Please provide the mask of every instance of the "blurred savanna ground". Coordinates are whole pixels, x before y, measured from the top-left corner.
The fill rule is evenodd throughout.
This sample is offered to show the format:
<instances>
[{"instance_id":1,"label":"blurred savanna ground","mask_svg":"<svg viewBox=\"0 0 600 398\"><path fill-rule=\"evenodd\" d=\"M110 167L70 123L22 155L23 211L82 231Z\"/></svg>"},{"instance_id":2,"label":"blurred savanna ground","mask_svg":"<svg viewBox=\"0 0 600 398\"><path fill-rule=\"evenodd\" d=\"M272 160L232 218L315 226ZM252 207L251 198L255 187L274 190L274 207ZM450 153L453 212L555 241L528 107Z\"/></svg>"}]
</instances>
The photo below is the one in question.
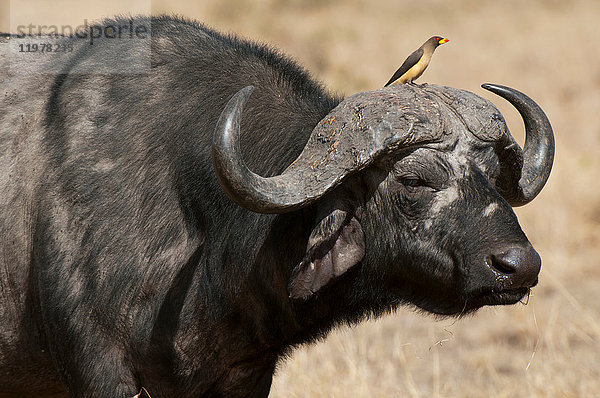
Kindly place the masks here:
<instances>
[{"instance_id":1,"label":"blurred savanna ground","mask_svg":"<svg viewBox=\"0 0 600 398\"><path fill-rule=\"evenodd\" d=\"M218 29L272 44L301 63L331 90L345 95L381 87L410 52L433 34L450 38L450 43L438 49L429 68L419 81L465 88L492 100L502 110L515 137L522 143L523 125L516 111L507 102L479 88L484 81L505 84L526 92L544 108L554 127L557 140L556 163L547 187L533 203L516 210L525 232L544 260L540 280L527 305L481 309L475 316L458 320L436 320L406 308L386 317L336 331L319 344L297 350L291 358L281 364L274 381L271 397L600 397L600 0L505 0L412 1L394 0L307 0L177 0L84 2L71 0L0 0L0 31L8 31L11 23L60 24L79 25L84 19L95 20L116 14L159 13L177 14L196 19Z\"/></svg>"}]
</instances>

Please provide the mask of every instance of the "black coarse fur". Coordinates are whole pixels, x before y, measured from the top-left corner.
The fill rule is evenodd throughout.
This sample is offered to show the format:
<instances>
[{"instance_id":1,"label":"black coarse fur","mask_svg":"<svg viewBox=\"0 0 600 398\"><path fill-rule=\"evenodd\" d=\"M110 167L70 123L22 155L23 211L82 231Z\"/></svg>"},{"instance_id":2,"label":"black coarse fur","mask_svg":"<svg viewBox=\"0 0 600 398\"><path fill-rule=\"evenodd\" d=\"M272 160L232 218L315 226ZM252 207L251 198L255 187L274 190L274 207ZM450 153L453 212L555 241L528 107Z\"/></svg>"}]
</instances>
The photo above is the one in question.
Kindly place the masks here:
<instances>
[{"instance_id":1,"label":"black coarse fur","mask_svg":"<svg viewBox=\"0 0 600 398\"><path fill-rule=\"evenodd\" d=\"M29 260L19 259L22 268L28 264L33 293L25 298L32 322L39 330L43 346L57 370L72 396L133 396L142 385L154 396L246 396L266 373L269 383L276 359L291 331L277 329L284 323L296 328L287 299L287 275L302 256L308 233L303 227L311 215L302 213L279 217L260 215L243 210L224 194L212 171L211 137L222 107L236 91L251 84L257 87L244 115L244 156L251 168L264 176L280 172L300 153L313 128L338 102L294 62L269 47L222 34L187 20L162 16L152 19L152 61L150 73L126 75L68 73L87 58L118 60L120 55L106 42L92 46L72 38L76 49L62 74L34 77L43 87L30 90L44 99L42 109L25 109L33 117L43 119L36 165L43 176L34 194L33 241L26 245L35 248ZM14 366L13 384L27 384L25 374ZM16 79L3 88L8 95L17 90ZM102 23L127 24L127 19ZM133 40L129 51L138 51ZM0 116L9 118L6 108Z\"/></svg>"},{"instance_id":2,"label":"black coarse fur","mask_svg":"<svg viewBox=\"0 0 600 398\"><path fill-rule=\"evenodd\" d=\"M340 102L296 64L269 47L224 35L187 20L163 16L134 22L152 26L151 68L131 74L113 74L106 68L97 73L75 73L87 61L126 62L145 56L134 40L124 48L104 40L92 45L75 38L63 38L75 48L67 60L49 57L45 68L61 71L56 75L21 63L9 70L7 60L0 57L0 90L0 284L0 315L0 397L132 397L144 386L153 397L267 397L277 361L294 346L324 337L336 324L357 322L369 315L378 315L404 304L413 304L438 314L454 314L496 302L482 293L495 292L495 282L482 270L478 276L455 267L477 263L490 248L503 249L502 242L527 242L510 207L494 189L489 177L499 166L490 146L469 154L471 174L453 170L455 148L470 150L471 138L455 137L454 145L418 150L350 177L314 205L283 215L260 215L241 208L227 197L214 175L211 150L213 132L222 109L233 95L248 84L256 87L243 113L242 149L247 167L264 177L280 173L300 154L314 127ZM290 300L288 287L296 265L320 260L305 255L323 256L336 247L352 246L364 259L349 265L342 275L305 300ZM475 237L460 220L462 207L436 207L440 217L428 220L429 210L444 191L456 192L445 201L468 200L471 222L493 201L499 210L479 225L480 235ZM417 164L426 184L404 183ZM107 24L127 24L130 20L103 21ZM431 221L431 233L424 222Z\"/></svg>"}]
</instances>

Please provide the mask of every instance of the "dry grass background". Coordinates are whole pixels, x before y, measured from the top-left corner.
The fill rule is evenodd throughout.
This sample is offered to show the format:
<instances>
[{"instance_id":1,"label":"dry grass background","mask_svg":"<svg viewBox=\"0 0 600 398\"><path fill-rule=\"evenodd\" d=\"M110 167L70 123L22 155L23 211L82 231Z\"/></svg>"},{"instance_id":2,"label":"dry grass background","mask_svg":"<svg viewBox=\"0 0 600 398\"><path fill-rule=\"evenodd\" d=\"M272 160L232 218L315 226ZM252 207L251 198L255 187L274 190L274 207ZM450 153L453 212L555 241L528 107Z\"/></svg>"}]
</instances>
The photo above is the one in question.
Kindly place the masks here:
<instances>
[{"instance_id":1,"label":"dry grass background","mask_svg":"<svg viewBox=\"0 0 600 398\"><path fill-rule=\"evenodd\" d=\"M507 84L528 93L546 110L557 135L556 163L546 190L531 204L517 210L523 228L543 258L542 274L528 305L484 309L469 319L436 321L405 308L390 316L333 332L324 343L300 349L278 369L271 396L276 397L600 397L600 85L600 2L596 0L513 0L503 1L471 0L448 1L356 0L219 0L201 1L175 0L135 1L127 4L114 0L92 3L70 0L13 0L14 24L18 19L41 24L60 23L79 24L84 17L90 20L119 13L175 13L200 20L211 26L270 43L292 56L334 91L347 94L377 88L384 84L404 58L433 33L450 38L451 42L438 50L429 68L420 80L468 89L493 100L503 112L515 136L522 139L522 123L513 107L478 88L483 81ZM8 0L0 0L0 31L9 29Z\"/></svg>"}]
</instances>

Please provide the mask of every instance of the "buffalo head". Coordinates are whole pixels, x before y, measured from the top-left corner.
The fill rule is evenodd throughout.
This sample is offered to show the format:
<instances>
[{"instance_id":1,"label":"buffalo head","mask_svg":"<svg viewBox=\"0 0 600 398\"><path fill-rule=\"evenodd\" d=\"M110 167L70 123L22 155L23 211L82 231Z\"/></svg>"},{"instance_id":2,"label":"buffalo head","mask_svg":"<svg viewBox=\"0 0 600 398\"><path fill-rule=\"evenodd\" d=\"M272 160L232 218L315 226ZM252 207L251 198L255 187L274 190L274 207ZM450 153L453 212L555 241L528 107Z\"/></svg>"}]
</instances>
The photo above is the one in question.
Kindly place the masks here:
<instances>
[{"instance_id":1,"label":"buffalo head","mask_svg":"<svg viewBox=\"0 0 600 398\"><path fill-rule=\"evenodd\" d=\"M413 304L437 314L457 314L471 311L485 305L512 304L522 299L537 282L541 259L522 232L511 206L525 205L538 194L548 179L553 160L554 144L552 129L545 114L533 100L514 89L489 84L482 86L510 101L522 115L527 130L524 151L513 139L500 112L488 101L470 92L436 85L400 85L354 95L343 101L315 127L302 153L281 175L264 178L245 167L239 146L240 125L243 108L253 89L246 86L231 99L222 113L213 138L213 161L220 183L231 199L248 210L263 213L286 213L309 207L314 209L316 219L308 240L306 254L292 272L289 285L290 298L306 300L351 269L360 289L368 289L388 302Z\"/></svg>"}]
</instances>

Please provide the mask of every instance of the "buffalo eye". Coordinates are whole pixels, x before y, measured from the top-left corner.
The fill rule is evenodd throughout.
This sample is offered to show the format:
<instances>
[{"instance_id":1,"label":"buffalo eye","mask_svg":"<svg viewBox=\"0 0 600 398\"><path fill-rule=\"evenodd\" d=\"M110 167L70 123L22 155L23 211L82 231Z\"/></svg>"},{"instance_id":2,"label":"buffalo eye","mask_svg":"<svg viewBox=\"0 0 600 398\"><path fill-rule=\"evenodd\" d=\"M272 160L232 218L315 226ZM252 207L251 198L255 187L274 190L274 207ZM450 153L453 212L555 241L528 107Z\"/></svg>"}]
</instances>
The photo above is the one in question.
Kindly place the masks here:
<instances>
[{"instance_id":1,"label":"buffalo eye","mask_svg":"<svg viewBox=\"0 0 600 398\"><path fill-rule=\"evenodd\" d=\"M427 182L420 178L416 177L403 177L399 179L399 180L402 185L409 190L413 191L419 188L426 187L430 186L427 183Z\"/></svg>"},{"instance_id":2,"label":"buffalo eye","mask_svg":"<svg viewBox=\"0 0 600 398\"><path fill-rule=\"evenodd\" d=\"M409 187L417 187L426 185L424 181L418 178L407 178L402 180L401 181L401 182L404 186Z\"/></svg>"},{"instance_id":3,"label":"buffalo eye","mask_svg":"<svg viewBox=\"0 0 600 398\"><path fill-rule=\"evenodd\" d=\"M391 175L396 185L407 193L416 193L424 191L436 191L443 188L443 180L447 177L444 172L437 167L438 163L434 159L430 159L426 156L421 156L418 158L408 157L394 163Z\"/></svg>"}]
</instances>

